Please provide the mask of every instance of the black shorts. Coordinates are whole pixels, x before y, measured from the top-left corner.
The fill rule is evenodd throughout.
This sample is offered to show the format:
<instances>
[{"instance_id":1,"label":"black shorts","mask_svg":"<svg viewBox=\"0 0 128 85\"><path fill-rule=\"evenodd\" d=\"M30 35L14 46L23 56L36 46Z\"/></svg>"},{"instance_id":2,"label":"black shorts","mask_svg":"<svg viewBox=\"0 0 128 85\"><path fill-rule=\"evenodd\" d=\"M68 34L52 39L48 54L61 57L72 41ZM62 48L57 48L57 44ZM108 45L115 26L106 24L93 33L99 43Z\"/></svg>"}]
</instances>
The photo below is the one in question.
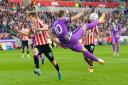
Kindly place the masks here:
<instances>
[{"instance_id":1,"label":"black shorts","mask_svg":"<svg viewBox=\"0 0 128 85\"><path fill-rule=\"evenodd\" d=\"M23 50L26 46L28 50L29 47L28 44L28 41L22 41L22 48Z\"/></svg>"},{"instance_id":2,"label":"black shorts","mask_svg":"<svg viewBox=\"0 0 128 85\"><path fill-rule=\"evenodd\" d=\"M89 44L91 45L84 45L84 46L89 52L93 53L95 48L95 45L93 44Z\"/></svg>"},{"instance_id":3,"label":"black shorts","mask_svg":"<svg viewBox=\"0 0 128 85\"><path fill-rule=\"evenodd\" d=\"M47 45L38 45L34 47L37 48L39 52L39 54L45 53L43 54L51 61L55 60L54 59L53 53L50 47L49 48L49 44L45 44Z\"/></svg>"}]
</instances>

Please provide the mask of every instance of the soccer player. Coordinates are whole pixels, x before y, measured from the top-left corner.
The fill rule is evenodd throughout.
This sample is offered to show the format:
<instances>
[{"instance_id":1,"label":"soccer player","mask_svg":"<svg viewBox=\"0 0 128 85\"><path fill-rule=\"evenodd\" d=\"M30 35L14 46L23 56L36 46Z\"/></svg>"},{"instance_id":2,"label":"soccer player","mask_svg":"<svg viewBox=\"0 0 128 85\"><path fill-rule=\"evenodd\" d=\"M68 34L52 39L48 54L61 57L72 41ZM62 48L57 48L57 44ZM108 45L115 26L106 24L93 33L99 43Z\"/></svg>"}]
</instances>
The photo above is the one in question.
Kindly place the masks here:
<instances>
[{"instance_id":1,"label":"soccer player","mask_svg":"<svg viewBox=\"0 0 128 85\"><path fill-rule=\"evenodd\" d=\"M95 55L94 55L87 50L84 46L81 46L83 45L79 43L79 41L82 37L84 34L86 30L93 29L97 24L102 23L104 22L105 14L103 14L101 18L98 21L98 19L88 24L83 25L81 28L78 28L73 31L74 32L69 32L68 29L69 29L68 26L69 23L80 18L84 13L85 12L80 12L80 13L72 17L66 17L66 11L62 10L60 10L57 15L58 15L58 19L54 22L52 27L52 31L51 35L55 37L52 37L52 40L56 43L60 45L65 48L68 48L74 51L83 53L84 57L86 57L92 60L101 63L99 64L104 64L104 60L99 58L96 58Z\"/></svg>"},{"instance_id":2,"label":"soccer player","mask_svg":"<svg viewBox=\"0 0 128 85\"><path fill-rule=\"evenodd\" d=\"M42 60L42 64L44 64L44 61L45 57L41 55L43 54L38 54L38 59L40 60L41 59ZM32 42L31 46L34 50L35 47L33 41L34 43L34 38L33 33L31 36Z\"/></svg>"},{"instance_id":3,"label":"soccer player","mask_svg":"<svg viewBox=\"0 0 128 85\"><path fill-rule=\"evenodd\" d=\"M112 45L114 54L112 55L116 56L119 56L120 43L119 39L120 41L121 29L121 25L118 18L114 18L113 22L111 24L111 29L112 41Z\"/></svg>"},{"instance_id":4,"label":"soccer player","mask_svg":"<svg viewBox=\"0 0 128 85\"><path fill-rule=\"evenodd\" d=\"M24 51L26 46L27 50L27 57L29 58L30 57L29 54L29 47L28 43L29 37L25 35L22 35L22 58L24 58ZM24 26L23 26L21 31L24 32L29 32L29 29L25 23Z\"/></svg>"},{"instance_id":5,"label":"soccer player","mask_svg":"<svg viewBox=\"0 0 128 85\"><path fill-rule=\"evenodd\" d=\"M86 31L85 36L83 36L83 40L82 38L84 46L89 52L93 53L95 48L95 41L94 43L95 36L98 36L98 32L99 34L98 29L96 25L93 29L89 30ZM90 59L86 57L84 57L85 60L88 64L89 65L88 72L94 72L93 67L93 60ZM88 18L87 20L88 22L89 23L93 20Z\"/></svg>"},{"instance_id":6,"label":"soccer player","mask_svg":"<svg viewBox=\"0 0 128 85\"><path fill-rule=\"evenodd\" d=\"M48 30L48 25L44 23L42 23L42 21L38 18L36 17L36 13L33 12L29 14L29 16L32 21L33 26L31 27L33 27L32 30L26 33L20 32L21 34L28 35L33 34L33 42L34 46L33 51L34 55L33 59L34 57L34 62L35 66L34 73L38 75L39 77L41 74L41 73L39 65L39 60L38 55L41 55L43 52L44 54L50 61L56 69L58 73L58 79L61 80L62 78L62 77L59 66L57 62L54 58L53 52L52 52L51 48L50 48L48 43L47 41L47 37L46 33Z\"/></svg>"}]
</instances>

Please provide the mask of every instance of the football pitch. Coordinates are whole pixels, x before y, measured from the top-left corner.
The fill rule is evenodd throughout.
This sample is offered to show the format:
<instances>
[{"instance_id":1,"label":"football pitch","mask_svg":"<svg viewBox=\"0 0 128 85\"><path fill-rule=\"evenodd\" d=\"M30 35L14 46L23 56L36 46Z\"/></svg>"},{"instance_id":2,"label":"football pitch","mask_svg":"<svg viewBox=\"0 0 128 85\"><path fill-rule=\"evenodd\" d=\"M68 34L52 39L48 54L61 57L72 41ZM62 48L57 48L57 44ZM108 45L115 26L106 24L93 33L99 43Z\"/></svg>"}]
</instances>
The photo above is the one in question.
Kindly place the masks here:
<instances>
[{"instance_id":1,"label":"football pitch","mask_svg":"<svg viewBox=\"0 0 128 85\"><path fill-rule=\"evenodd\" d=\"M41 60L40 62L40 66L42 74L41 76L38 76L33 73L33 67L34 69L33 61L32 50L30 53L31 56L28 60L26 56L23 60L21 57L21 50L5 51L0 51L0 85L128 85L128 46L126 45L122 45L121 48L120 56L116 57L117 56L113 56L112 49L110 45L105 45L107 46L96 46L95 50L95 54L105 60L105 64L103 65L98 64L100 63L94 63L94 73L88 73L87 68L88 70L88 67L87 63L84 62L83 55L80 53L76 53L66 49L58 48L54 48L53 50L55 57L59 64L63 77L61 81L57 79L57 73L55 69L48 60L48 59L45 58L45 64L43 65L41 64Z\"/></svg>"}]
</instances>

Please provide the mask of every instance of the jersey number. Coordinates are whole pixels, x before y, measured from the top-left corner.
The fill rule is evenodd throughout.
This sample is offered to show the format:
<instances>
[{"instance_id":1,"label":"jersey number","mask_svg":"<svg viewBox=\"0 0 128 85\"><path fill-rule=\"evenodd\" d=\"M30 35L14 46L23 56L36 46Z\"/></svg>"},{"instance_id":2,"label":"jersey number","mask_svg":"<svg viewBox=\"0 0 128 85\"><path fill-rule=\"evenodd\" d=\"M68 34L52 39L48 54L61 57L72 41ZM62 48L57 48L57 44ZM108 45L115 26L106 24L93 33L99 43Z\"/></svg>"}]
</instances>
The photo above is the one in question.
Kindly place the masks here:
<instances>
[{"instance_id":1,"label":"jersey number","mask_svg":"<svg viewBox=\"0 0 128 85\"><path fill-rule=\"evenodd\" d=\"M54 27L56 34L59 35L62 33L62 29L61 25L57 24L56 27Z\"/></svg>"}]
</instances>

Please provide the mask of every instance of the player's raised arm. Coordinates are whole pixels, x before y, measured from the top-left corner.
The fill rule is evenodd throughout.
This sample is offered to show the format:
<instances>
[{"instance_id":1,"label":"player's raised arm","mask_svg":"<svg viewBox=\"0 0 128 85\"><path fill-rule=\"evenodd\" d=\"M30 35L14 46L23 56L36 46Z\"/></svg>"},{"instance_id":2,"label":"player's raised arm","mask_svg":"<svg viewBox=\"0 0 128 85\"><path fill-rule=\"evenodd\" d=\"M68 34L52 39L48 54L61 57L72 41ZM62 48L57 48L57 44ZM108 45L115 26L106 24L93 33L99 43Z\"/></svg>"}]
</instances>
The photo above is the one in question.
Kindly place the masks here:
<instances>
[{"instance_id":1,"label":"player's raised arm","mask_svg":"<svg viewBox=\"0 0 128 85\"><path fill-rule=\"evenodd\" d=\"M71 17L71 21L74 21L78 19L84 15L84 11L82 11L76 15Z\"/></svg>"},{"instance_id":2,"label":"player's raised arm","mask_svg":"<svg viewBox=\"0 0 128 85\"><path fill-rule=\"evenodd\" d=\"M68 48L66 47L64 47L56 36L57 35L55 35L51 33L50 36L52 41L58 45L66 49Z\"/></svg>"},{"instance_id":3,"label":"player's raised arm","mask_svg":"<svg viewBox=\"0 0 128 85\"><path fill-rule=\"evenodd\" d=\"M55 42L57 45L62 46L61 43L55 34L52 33L50 29L48 32L48 34L53 42Z\"/></svg>"},{"instance_id":4,"label":"player's raised arm","mask_svg":"<svg viewBox=\"0 0 128 85\"><path fill-rule=\"evenodd\" d=\"M26 36L30 35L31 34L30 29L28 32L24 32L17 29L16 28L16 32L17 32Z\"/></svg>"}]
</instances>

